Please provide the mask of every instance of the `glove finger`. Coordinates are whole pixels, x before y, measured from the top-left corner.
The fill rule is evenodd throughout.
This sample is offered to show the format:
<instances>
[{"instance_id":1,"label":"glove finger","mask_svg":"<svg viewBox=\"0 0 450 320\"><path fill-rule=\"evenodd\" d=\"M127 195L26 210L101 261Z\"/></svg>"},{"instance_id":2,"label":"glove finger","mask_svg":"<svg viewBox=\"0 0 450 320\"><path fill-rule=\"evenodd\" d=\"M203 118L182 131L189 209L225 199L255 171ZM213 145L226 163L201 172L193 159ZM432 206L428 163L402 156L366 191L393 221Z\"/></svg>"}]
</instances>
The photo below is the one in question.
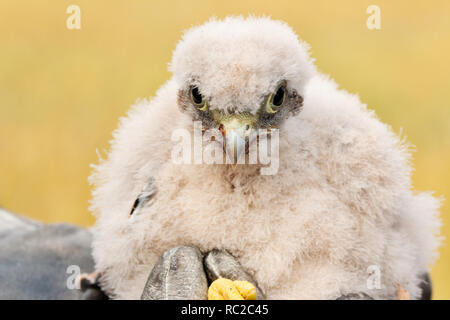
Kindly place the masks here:
<instances>
[{"instance_id":1,"label":"glove finger","mask_svg":"<svg viewBox=\"0 0 450 320\"><path fill-rule=\"evenodd\" d=\"M202 255L198 248L190 246L179 246L168 250L163 253L154 267L149 276L141 297L142 300L206 300L208 287L207 281L203 266Z\"/></svg>"}]
</instances>

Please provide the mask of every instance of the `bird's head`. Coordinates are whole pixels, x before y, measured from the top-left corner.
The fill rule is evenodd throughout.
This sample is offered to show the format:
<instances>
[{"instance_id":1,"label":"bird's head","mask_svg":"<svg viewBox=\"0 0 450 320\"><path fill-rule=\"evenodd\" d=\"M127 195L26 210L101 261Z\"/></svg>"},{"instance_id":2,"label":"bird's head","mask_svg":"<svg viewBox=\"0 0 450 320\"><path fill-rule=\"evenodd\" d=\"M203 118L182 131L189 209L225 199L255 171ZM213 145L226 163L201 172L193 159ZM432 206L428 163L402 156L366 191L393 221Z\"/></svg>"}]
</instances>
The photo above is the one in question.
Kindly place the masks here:
<instances>
[{"instance_id":1,"label":"bird's head","mask_svg":"<svg viewBox=\"0 0 450 320\"><path fill-rule=\"evenodd\" d=\"M179 88L178 102L181 110L189 114L194 121L201 121L205 129L218 129L224 136L227 147L235 148L236 140L248 141L248 136L253 129L261 129L280 128L284 120L300 111L303 103L303 89L315 71L312 61L309 57L307 45L299 40L294 32L285 23L267 18L251 18L231 17L221 21L211 20L205 24L187 31L175 50L170 67ZM244 150L236 150L238 156Z\"/></svg>"}]
</instances>

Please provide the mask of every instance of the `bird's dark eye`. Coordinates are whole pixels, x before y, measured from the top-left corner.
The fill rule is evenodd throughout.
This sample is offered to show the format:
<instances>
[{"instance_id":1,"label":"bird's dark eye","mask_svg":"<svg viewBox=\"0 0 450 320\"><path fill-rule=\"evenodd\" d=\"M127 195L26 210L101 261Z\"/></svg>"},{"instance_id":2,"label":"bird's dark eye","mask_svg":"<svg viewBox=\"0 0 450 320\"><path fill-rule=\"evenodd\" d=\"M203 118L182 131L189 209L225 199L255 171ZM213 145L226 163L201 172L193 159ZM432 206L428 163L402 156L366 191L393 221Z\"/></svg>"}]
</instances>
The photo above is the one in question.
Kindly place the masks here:
<instances>
[{"instance_id":1,"label":"bird's dark eye","mask_svg":"<svg viewBox=\"0 0 450 320\"><path fill-rule=\"evenodd\" d=\"M204 100L202 96L197 87L191 87L190 91L190 95L193 102L196 105L198 109L202 111L206 110L207 104Z\"/></svg>"},{"instance_id":2,"label":"bird's dark eye","mask_svg":"<svg viewBox=\"0 0 450 320\"><path fill-rule=\"evenodd\" d=\"M197 87L192 87L191 90L191 97L194 103L197 104L202 104L203 100L203 98L199 91Z\"/></svg>"},{"instance_id":3,"label":"bird's dark eye","mask_svg":"<svg viewBox=\"0 0 450 320\"><path fill-rule=\"evenodd\" d=\"M284 86L280 86L277 91L274 97L273 96L273 101L272 103L273 105L278 107L282 105L284 101L285 94L285 90Z\"/></svg>"},{"instance_id":4,"label":"bird's dark eye","mask_svg":"<svg viewBox=\"0 0 450 320\"><path fill-rule=\"evenodd\" d=\"M266 110L268 113L272 113L273 114L277 112L284 103L285 102L286 92L286 83L284 82L278 86L276 91L270 95L267 101Z\"/></svg>"}]
</instances>

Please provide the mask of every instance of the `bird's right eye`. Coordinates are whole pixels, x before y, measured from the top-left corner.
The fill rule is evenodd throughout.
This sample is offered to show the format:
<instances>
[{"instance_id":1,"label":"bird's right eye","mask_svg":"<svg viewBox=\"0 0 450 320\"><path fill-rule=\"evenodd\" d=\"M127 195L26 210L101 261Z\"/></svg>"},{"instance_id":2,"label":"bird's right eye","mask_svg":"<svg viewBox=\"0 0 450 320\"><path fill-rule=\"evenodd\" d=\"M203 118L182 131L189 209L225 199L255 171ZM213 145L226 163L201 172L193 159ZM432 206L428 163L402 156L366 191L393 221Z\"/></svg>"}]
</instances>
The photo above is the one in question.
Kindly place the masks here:
<instances>
[{"instance_id":1,"label":"bird's right eye","mask_svg":"<svg viewBox=\"0 0 450 320\"><path fill-rule=\"evenodd\" d=\"M205 111L207 107L207 104L204 100L202 96L197 87L191 87L190 89L190 93L191 99L198 109L202 111Z\"/></svg>"}]
</instances>

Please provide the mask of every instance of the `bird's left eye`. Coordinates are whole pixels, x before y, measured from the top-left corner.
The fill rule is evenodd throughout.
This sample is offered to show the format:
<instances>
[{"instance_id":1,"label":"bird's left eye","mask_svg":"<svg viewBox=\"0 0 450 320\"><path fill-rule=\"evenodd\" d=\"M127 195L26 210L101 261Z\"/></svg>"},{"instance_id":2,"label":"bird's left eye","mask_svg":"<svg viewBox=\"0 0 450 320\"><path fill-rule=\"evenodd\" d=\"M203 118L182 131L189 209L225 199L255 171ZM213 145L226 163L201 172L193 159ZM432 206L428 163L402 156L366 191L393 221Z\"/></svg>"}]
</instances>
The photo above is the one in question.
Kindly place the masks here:
<instances>
[{"instance_id":1,"label":"bird's left eye","mask_svg":"<svg viewBox=\"0 0 450 320\"><path fill-rule=\"evenodd\" d=\"M284 104L286 96L286 83L284 82L278 86L276 91L270 95L267 101L266 107L266 111L269 113L273 114L277 112L281 107Z\"/></svg>"},{"instance_id":2,"label":"bird's left eye","mask_svg":"<svg viewBox=\"0 0 450 320\"><path fill-rule=\"evenodd\" d=\"M201 111L205 111L207 108L207 103L203 98L197 87L191 87L190 89L190 93L191 99L197 108Z\"/></svg>"}]
</instances>

